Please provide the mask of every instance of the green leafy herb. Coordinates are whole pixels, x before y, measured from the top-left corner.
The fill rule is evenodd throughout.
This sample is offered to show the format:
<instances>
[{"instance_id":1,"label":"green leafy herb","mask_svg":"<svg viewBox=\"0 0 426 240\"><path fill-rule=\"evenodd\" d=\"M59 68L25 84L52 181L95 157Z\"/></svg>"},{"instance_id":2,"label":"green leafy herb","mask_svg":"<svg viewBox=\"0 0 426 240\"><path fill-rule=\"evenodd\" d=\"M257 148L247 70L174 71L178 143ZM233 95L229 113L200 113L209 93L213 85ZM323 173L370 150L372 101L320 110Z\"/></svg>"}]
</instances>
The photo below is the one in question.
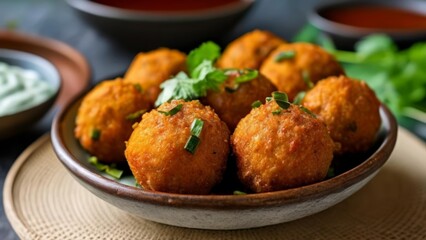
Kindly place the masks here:
<instances>
[{"instance_id":1,"label":"green leafy herb","mask_svg":"<svg viewBox=\"0 0 426 240\"><path fill-rule=\"evenodd\" d=\"M88 160L90 164L94 165L99 171L102 171L111 176L117 179L120 179L123 173L123 170L118 170L114 164L109 165L100 163L98 160L98 158L94 156L90 156Z\"/></svg>"},{"instance_id":2,"label":"green leafy herb","mask_svg":"<svg viewBox=\"0 0 426 240\"><path fill-rule=\"evenodd\" d=\"M314 85L311 80L309 72L307 70L303 70L302 73L302 78L305 83L308 87L310 89L314 87Z\"/></svg>"},{"instance_id":3,"label":"green leafy herb","mask_svg":"<svg viewBox=\"0 0 426 240\"><path fill-rule=\"evenodd\" d=\"M230 87L226 86L225 89L225 91L229 93L233 93L238 89L239 85L237 84L238 85L234 85L234 87Z\"/></svg>"},{"instance_id":4,"label":"green leafy herb","mask_svg":"<svg viewBox=\"0 0 426 240\"><path fill-rule=\"evenodd\" d=\"M126 116L126 120L134 121L135 120L139 119L147 110L145 109L141 109L143 110L140 110L136 112L130 114Z\"/></svg>"},{"instance_id":5,"label":"green leafy herb","mask_svg":"<svg viewBox=\"0 0 426 240\"><path fill-rule=\"evenodd\" d=\"M92 140L99 140L101 135L101 131L99 129L93 128L91 132L91 136L90 134Z\"/></svg>"},{"instance_id":6,"label":"green leafy herb","mask_svg":"<svg viewBox=\"0 0 426 240\"><path fill-rule=\"evenodd\" d=\"M283 109L279 109L272 111L273 116L274 115L278 115L281 114L282 110Z\"/></svg>"},{"instance_id":7,"label":"green leafy herb","mask_svg":"<svg viewBox=\"0 0 426 240\"><path fill-rule=\"evenodd\" d=\"M301 110L315 118L316 118L316 115L313 113L308 109L303 106L300 105L299 107Z\"/></svg>"},{"instance_id":8,"label":"green leafy herb","mask_svg":"<svg viewBox=\"0 0 426 240\"><path fill-rule=\"evenodd\" d=\"M204 124L204 123L201 119L195 118L197 119L194 119L191 125L191 129L190 130L191 134L186 143L184 147L184 149L191 153L192 154L194 154L200 142L200 138L199 137L203 128Z\"/></svg>"},{"instance_id":9,"label":"green leafy herb","mask_svg":"<svg viewBox=\"0 0 426 240\"><path fill-rule=\"evenodd\" d=\"M250 81L258 77L258 71L253 69L245 69L240 72L241 75L239 76L235 79L235 83L242 83Z\"/></svg>"},{"instance_id":10,"label":"green leafy herb","mask_svg":"<svg viewBox=\"0 0 426 240\"><path fill-rule=\"evenodd\" d=\"M258 100L257 100L255 101L251 104L252 109L253 108L257 108L261 106L262 104L262 102Z\"/></svg>"},{"instance_id":11,"label":"green leafy herb","mask_svg":"<svg viewBox=\"0 0 426 240\"><path fill-rule=\"evenodd\" d=\"M301 104L306 94L306 92L304 91L300 91L302 92L299 92L296 96L293 101L294 104L299 105Z\"/></svg>"},{"instance_id":12,"label":"green leafy herb","mask_svg":"<svg viewBox=\"0 0 426 240\"><path fill-rule=\"evenodd\" d=\"M214 67L214 62L220 55L220 47L212 42L207 42L202 44L199 48L195 49L188 54L187 63L189 74L188 76L185 72L180 72L174 77L164 82L159 87L163 89L156 101L154 105L158 106L163 103L175 99L193 100L206 95L208 90L218 90L220 85L228 78L224 70L221 70Z\"/></svg>"},{"instance_id":13,"label":"green leafy herb","mask_svg":"<svg viewBox=\"0 0 426 240\"><path fill-rule=\"evenodd\" d=\"M283 109L288 109L290 107L290 103L288 101L288 97L286 93L276 91L272 93L272 95L277 104Z\"/></svg>"},{"instance_id":14,"label":"green leafy herb","mask_svg":"<svg viewBox=\"0 0 426 240\"><path fill-rule=\"evenodd\" d=\"M276 55L274 61L276 62L280 62L284 60L293 59L295 57L296 53L294 50L289 50L287 51L283 51Z\"/></svg>"},{"instance_id":15,"label":"green leafy herb","mask_svg":"<svg viewBox=\"0 0 426 240\"><path fill-rule=\"evenodd\" d=\"M416 43L404 50L398 50L397 46L390 37L382 34L375 34L367 36L355 44L355 51L345 51L334 48L331 39L328 42L320 39L323 34L317 29L310 25L303 29L295 39L298 41L306 41L318 44L326 49L335 56L338 61L342 63L346 73L350 77L365 81L375 92L380 100L390 107L393 112L397 115L410 117L422 122L426 122L426 41Z\"/></svg>"},{"instance_id":16,"label":"green leafy herb","mask_svg":"<svg viewBox=\"0 0 426 240\"><path fill-rule=\"evenodd\" d=\"M267 102L269 102L274 99L271 97L266 97L265 100Z\"/></svg>"},{"instance_id":17,"label":"green leafy herb","mask_svg":"<svg viewBox=\"0 0 426 240\"><path fill-rule=\"evenodd\" d=\"M233 190L233 195L245 195L248 194L242 191L236 190L235 190L234 192Z\"/></svg>"},{"instance_id":18,"label":"green leafy herb","mask_svg":"<svg viewBox=\"0 0 426 240\"><path fill-rule=\"evenodd\" d=\"M183 106L183 104L179 104L177 105L168 111L162 111L158 110L158 112L163 114L167 116L172 116L179 112Z\"/></svg>"}]
</instances>

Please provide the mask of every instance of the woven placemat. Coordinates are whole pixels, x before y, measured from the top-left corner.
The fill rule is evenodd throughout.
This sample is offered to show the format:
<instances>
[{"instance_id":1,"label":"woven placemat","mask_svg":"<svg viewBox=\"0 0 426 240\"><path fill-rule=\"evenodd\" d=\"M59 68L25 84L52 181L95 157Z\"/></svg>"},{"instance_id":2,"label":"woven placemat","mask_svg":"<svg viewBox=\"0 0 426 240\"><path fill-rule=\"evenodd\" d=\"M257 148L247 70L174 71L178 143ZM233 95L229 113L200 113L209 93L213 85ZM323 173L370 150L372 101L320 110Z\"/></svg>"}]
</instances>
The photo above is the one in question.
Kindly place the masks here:
<instances>
[{"instance_id":1,"label":"woven placemat","mask_svg":"<svg viewBox=\"0 0 426 240\"><path fill-rule=\"evenodd\" d=\"M49 136L42 137L29 147L16 161L7 176L4 189L4 204L6 215L18 235L24 239L196 239L362 239L426 239L426 145L405 130L400 129L397 143L391 158L375 178L357 193L339 204L318 214L291 222L262 228L232 231L211 231L174 227L147 221L123 211L101 200L80 185L67 171L57 159L52 149Z\"/></svg>"}]
</instances>

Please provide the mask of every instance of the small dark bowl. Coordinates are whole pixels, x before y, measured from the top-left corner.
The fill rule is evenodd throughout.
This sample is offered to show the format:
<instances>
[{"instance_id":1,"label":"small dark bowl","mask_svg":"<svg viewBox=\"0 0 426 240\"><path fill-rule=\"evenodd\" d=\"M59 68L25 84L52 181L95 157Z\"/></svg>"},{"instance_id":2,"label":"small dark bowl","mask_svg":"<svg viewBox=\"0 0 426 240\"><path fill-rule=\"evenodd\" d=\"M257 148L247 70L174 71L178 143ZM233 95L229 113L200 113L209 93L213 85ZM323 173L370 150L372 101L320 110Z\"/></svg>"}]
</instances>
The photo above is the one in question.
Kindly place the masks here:
<instances>
[{"instance_id":1,"label":"small dark bowl","mask_svg":"<svg viewBox=\"0 0 426 240\"><path fill-rule=\"evenodd\" d=\"M38 72L43 80L53 87L55 92L47 99L45 101L31 107L8 115L0 116L0 139L5 139L22 132L42 118L49 110L53 105L59 93L62 82L58 71L52 63L45 59L37 55L26 52L6 49L0 49L0 62L4 62L10 65L18 66L25 69L30 69Z\"/></svg>"},{"instance_id":2,"label":"small dark bowl","mask_svg":"<svg viewBox=\"0 0 426 240\"><path fill-rule=\"evenodd\" d=\"M137 50L149 50L163 46L167 46L171 48L188 49L199 44L204 41L211 40L215 40L234 27L253 5L256 0L241 0L237 2L205 10L198 10L179 12L143 11L130 10L101 4L88 0L67 0L68 4L77 11L80 16L90 24L121 44L126 47Z\"/></svg>"},{"instance_id":3,"label":"small dark bowl","mask_svg":"<svg viewBox=\"0 0 426 240\"><path fill-rule=\"evenodd\" d=\"M322 14L325 10L344 8L348 8L356 6L383 6L406 10L426 15L426 1L406 0L378 0L374 1L366 0L361 0L357 1L325 1L313 8L308 17L311 24L323 32L330 36L335 43L337 48L342 49L353 49L355 43L362 38L370 34L383 33L391 37L400 48L406 48L418 41L422 41L426 40L426 29L411 30L403 29L378 29L358 27L348 25L333 21L324 17Z\"/></svg>"},{"instance_id":4,"label":"small dark bowl","mask_svg":"<svg viewBox=\"0 0 426 240\"><path fill-rule=\"evenodd\" d=\"M75 118L83 97L79 97L56 115L52 128L51 134L53 148L58 158L76 180L95 195L109 203L130 213L148 220L176 226L204 229L241 229L266 226L290 221L314 214L330 207L349 197L361 188L375 176L389 157L395 145L397 134L397 126L395 118L385 106L381 106L380 111L382 125L375 144L368 153L357 156L345 156L343 163L347 161L353 163L343 171L339 172L337 176L317 183L286 190L272 192L241 195L223 194L200 195L188 194L179 194L149 191L136 187L134 177L128 175L119 180L115 180L100 172L87 161L89 155L74 137Z\"/></svg>"}]
</instances>

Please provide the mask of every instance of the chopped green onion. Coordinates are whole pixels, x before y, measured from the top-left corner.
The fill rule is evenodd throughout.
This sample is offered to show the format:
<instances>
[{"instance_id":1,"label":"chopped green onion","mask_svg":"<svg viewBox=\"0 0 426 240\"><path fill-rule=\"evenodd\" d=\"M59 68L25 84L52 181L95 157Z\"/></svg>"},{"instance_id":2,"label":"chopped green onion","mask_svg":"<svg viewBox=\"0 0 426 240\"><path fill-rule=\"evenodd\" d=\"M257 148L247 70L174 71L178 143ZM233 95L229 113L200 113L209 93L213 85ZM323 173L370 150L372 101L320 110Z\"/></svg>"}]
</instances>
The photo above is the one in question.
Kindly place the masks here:
<instances>
[{"instance_id":1,"label":"chopped green onion","mask_svg":"<svg viewBox=\"0 0 426 240\"><path fill-rule=\"evenodd\" d=\"M295 98L293 102L294 104L299 105L300 105L304 98L306 94L306 92L304 91L302 91L298 93Z\"/></svg>"},{"instance_id":2,"label":"chopped green onion","mask_svg":"<svg viewBox=\"0 0 426 240\"><path fill-rule=\"evenodd\" d=\"M94 140L98 140L100 139L101 131L99 129L93 128L91 132L91 139Z\"/></svg>"},{"instance_id":3,"label":"chopped green onion","mask_svg":"<svg viewBox=\"0 0 426 240\"><path fill-rule=\"evenodd\" d=\"M281 62L282 60L293 59L295 57L296 53L294 50L289 50L287 51L283 51L276 55L275 60L274 58L275 62Z\"/></svg>"},{"instance_id":4,"label":"chopped green onion","mask_svg":"<svg viewBox=\"0 0 426 240\"><path fill-rule=\"evenodd\" d=\"M272 95L274 99L274 100L279 101L288 102L288 97L286 93L282 92L280 92L276 91L272 93Z\"/></svg>"},{"instance_id":5,"label":"chopped green onion","mask_svg":"<svg viewBox=\"0 0 426 240\"><path fill-rule=\"evenodd\" d=\"M280 109L272 111L272 114L275 115L279 115L282 111L283 110Z\"/></svg>"},{"instance_id":6,"label":"chopped green onion","mask_svg":"<svg viewBox=\"0 0 426 240\"><path fill-rule=\"evenodd\" d=\"M167 116L172 116L179 112L183 106L183 104L179 104L177 105L173 108L168 111L162 111L158 110L158 112L163 114Z\"/></svg>"},{"instance_id":7,"label":"chopped green onion","mask_svg":"<svg viewBox=\"0 0 426 240\"><path fill-rule=\"evenodd\" d=\"M96 167L99 171L103 171L107 174L117 179L120 179L123 173L123 170L116 169L114 164L109 165L100 163L99 162L96 156L92 156L88 158L88 162Z\"/></svg>"},{"instance_id":8,"label":"chopped green onion","mask_svg":"<svg viewBox=\"0 0 426 240\"><path fill-rule=\"evenodd\" d=\"M303 80L308 87L310 89L314 87L314 85L312 81L311 80L309 72L307 70L303 70L305 71L302 71L302 76Z\"/></svg>"},{"instance_id":9,"label":"chopped green onion","mask_svg":"<svg viewBox=\"0 0 426 240\"><path fill-rule=\"evenodd\" d=\"M199 137L203 128L204 124L205 123L201 120L197 118L195 119L194 120L191 125L191 135L198 137Z\"/></svg>"},{"instance_id":10,"label":"chopped green onion","mask_svg":"<svg viewBox=\"0 0 426 240\"><path fill-rule=\"evenodd\" d=\"M233 195L245 195L248 194L242 191L236 190L235 190L234 192L233 190Z\"/></svg>"},{"instance_id":11,"label":"chopped green onion","mask_svg":"<svg viewBox=\"0 0 426 240\"><path fill-rule=\"evenodd\" d=\"M262 102L258 100L257 100L255 101L251 104L252 109L253 108L257 108L261 106L262 104Z\"/></svg>"},{"instance_id":12,"label":"chopped green onion","mask_svg":"<svg viewBox=\"0 0 426 240\"><path fill-rule=\"evenodd\" d=\"M266 97L265 100L267 102L269 102L274 99L271 97Z\"/></svg>"},{"instance_id":13,"label":"chopped green onion","mask_svg":"<svg viewBox=\"0 0 426 240\"><path fill-rule=\"evenodd\" d=\"M299 106L299 107L301 110L315 118L316 118L316 115L313 113L308 109L303 106Z\"/></svg>"},{"instance_id":14,"label":"chopped green onion","mask_svg":"<svg viewBox=\"0 0 426 240\"><path fill-rule=\"evenodd\" d=\"M283 109L288 109L290 107L290 103L288 101L288 97L286 93L276 91L272 93L272 95L277 104Z\"/></svg>"},{"instance_id":15,"label":"chopped green onion","mask_svg":"<svg viewBox=\"0 0 426 240\"><path fill-rule=\"evenodd\" d=\"M142 93L142 89L143 90L141 85L139 83L135 83L137 84L134 84L135 89L139 92Z\"/></svg>"},{"instance_id":16,"label":"chopped green onion","mask_svg":"<svg viewBox=\"0 0 426 240\"><path fill-rule=\"evenodd\" d=\"M253 69L245 69L242 73L242 75L241 75L236 78L235 79L235 83L240 83L247 82L254 79L258 77L258 71Z\"/></svg>"},{"instance_id":17,"label":"chopped green onion","mask_svg":"<svg viewBox=\"0 0 426 240\"><path fill-rule=\"evenodd\" d=\"M185 151L186 150L192 154L194 154L199 144L200 140L199 138L193 135L191 135L189 139L187 141L184 147Z\"/></svg>"},{"instance_id":18,"label":"chopped green onion","mask_svg":"<svg viewBox=\"0 0 426 240\"><path fill-rule=\"evenodd\" d=\"M145 109L141 109L143 110L140 110L136 112L130 114L126 116L126 120L129 120L133 121L139 118L148 110Z\"/></svg>"}]
</instances>

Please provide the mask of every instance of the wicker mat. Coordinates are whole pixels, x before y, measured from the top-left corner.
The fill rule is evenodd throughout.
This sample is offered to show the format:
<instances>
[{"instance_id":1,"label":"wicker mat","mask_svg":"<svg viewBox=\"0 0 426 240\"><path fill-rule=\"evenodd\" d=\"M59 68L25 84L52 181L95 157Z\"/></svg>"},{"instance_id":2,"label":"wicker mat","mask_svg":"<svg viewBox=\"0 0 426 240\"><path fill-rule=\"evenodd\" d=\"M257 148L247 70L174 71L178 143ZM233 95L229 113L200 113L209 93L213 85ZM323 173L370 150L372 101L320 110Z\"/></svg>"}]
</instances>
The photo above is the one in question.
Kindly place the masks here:
<instances>
[{"instance_id":1,"label":"wicker mat","mask_svg":"<svg viewBox=\"0 0 426 240\"><path fill-rule=\"evenodd\" d=\"M17 160L7 176L4 189L4 204L6 215L18 235L23 239L195 239L362 239L426 239L426 145L405 130L400 129L396 147L390 159L376 177L362 189L351 197L337 205L321 213L291 222L262 228L230 231L217 231L190 229L169 226L152 222L136 217L113 206L98 198L80 185L67 171L57 159L52 149L49 135L42 137L29 147Z\"/></svg>"}]
</instances>

